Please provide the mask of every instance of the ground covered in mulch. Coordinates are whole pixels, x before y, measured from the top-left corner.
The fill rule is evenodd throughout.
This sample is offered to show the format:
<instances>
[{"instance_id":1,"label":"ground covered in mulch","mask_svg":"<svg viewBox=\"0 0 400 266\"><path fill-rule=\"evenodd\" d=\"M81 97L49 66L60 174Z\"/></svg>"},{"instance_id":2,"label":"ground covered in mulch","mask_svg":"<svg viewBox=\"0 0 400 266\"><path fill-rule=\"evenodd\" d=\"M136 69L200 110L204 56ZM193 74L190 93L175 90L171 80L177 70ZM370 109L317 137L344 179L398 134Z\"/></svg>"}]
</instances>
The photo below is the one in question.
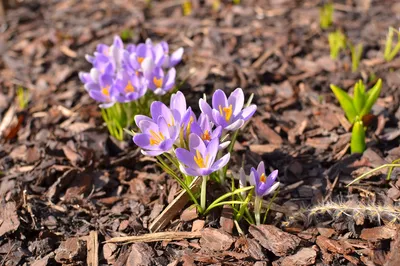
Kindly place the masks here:
<instances>
[{"instance_id":1,"label":"ground covered in mulch","mask_svg":"<svg viewBox=\"0 0 400 266\"><path fill-rule=\"evenodd\" d=\"M39 0L23 2L8 10L1 27L0 44L0 265L255 265L400 265L400 228L397 224L400 218L400 182L396 182L399 172L393 172L391 181L385 181L386 169L351 187L345 186L362 173L400 157L399 139L400 133L400 56L388 63L383 60L383 48L388 27L400 25L400 5L392 1L348 1L335 2L334 26L326 32L319 28L319 1L263 0L242 0L239 6L223 0L219 12L212 9L212 1L192 0L192 15L182 16L182 1L119 1L72 0L62 1ZM266 225L257 227L240 224L246 235L239 235L233 224L229 209L218 209L206 217L198 217L187 205L150 239L136 239L134 243L104 242L117 237L141 236L150 232L150 227L179 192L179 185L156 167L153 158L143 156L131 141L119 142L111 138L103 124L98 106L86 93L76 74L80 71L88 71L89 65L84 58L84 54L91 54L99 43L111 44L114 35L128 35L128 42L139 42L149 38L169 41L173 50L181 46L185 48L184 60L177 68L179 80L187 79L181 89L193 104L204 93L210 95L216 89L231 91L237 87L243 88L247 96L254 92L254 101L258 106L257 113L239 137L232 160L233 172L244 162L246 171L263 159L268 170L279 169L281 188L269 212ZM368 132L368 148L362 156L349 154L350 127L329 88L330 82L348 90L360 77L371 87L379 77L383 79L382 94L373 110L374 117ZM364 52L359 71L352 73L350 52L344 51L336 62L329 58L328 31L341 28L353 44L364 43ZM21 110L15 93L19 87L27 88L31 97L27 108Z\"/></svg>"}]
</instances>

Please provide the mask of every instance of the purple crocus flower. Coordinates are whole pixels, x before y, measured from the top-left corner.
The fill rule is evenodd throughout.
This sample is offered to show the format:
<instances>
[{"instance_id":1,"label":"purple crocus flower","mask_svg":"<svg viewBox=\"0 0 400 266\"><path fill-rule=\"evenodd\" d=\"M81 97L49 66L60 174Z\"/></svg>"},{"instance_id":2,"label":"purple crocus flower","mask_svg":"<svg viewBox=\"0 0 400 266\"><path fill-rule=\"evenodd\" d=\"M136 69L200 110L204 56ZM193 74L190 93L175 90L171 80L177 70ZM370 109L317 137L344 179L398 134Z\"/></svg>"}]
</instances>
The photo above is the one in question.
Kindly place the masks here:
<instances>
[{"instance_id":1,"label":"purple crocus flower","mask_svg":"<svg viewBox=\"0 0 400 266\"><path fill-rule=\"evenodd\" d=\"M130 49L129 50L125 50L123 54L123 64L127 71L132 75L140 73L144 71L144 65L151 66L153 65L154 58L153 47L151 43L142 43L134 47L130 47Z\"/></svg>"},{"instance_id":2,"label":"purple crocus flower","mask_svg":"<svg viewBox=\"0 0 400 266\"><path fill-rule=\"evenodd\" d=\"M250 180L249 180L251 185L255 186L255 190L256 196L261 197L268 195L279 187L279 182L274 183L278 175L278 170L274 170L268 177L266 176L265 171L264 162L261 161L256 169L252 167L251 170L250 176Z\"/></svg>"},{"instance_id":3,"label":"purple crocus flower","mask_svg":"<svg viewBox=\"0 0 400 266\"><path fill-rule=\"evenodd\" d=\"M239 129L244 123L246 121L252 117L256 110L256 105L253 104L243 109L244 103L244 95L242 89L238 88L234 91L230 95L228 99L225 94L222 90L218 90L213 94L212 101L212 109L210 106L204 99L200 99L199 103L201 111L206 114L209 118L214 124L222 127L222 129L229 131L233 131Z\"/></svg>"},{"instance_id":4,"label":"purple crocus flower","mask_svg":"<svg viewBox=\"0 0 400 266\"><path fill-rule=\"evenodd\" d=\"M164 55L163 62L163 66L167 68L173 67L179 63L182 59L184 50L182 47L179 48L170 55L169 54L169 46L167 42L163 41L159 43L159 45L161 48ZM158 46L157 49L159 49Z\"/></svg>"},{"instance_id":5,"label":"purple crocus flower","mask_svg":"<svg viewBox=\"0 0 400 266\"><path fill-rule=\"evenodd\" d=\"M136 100L140 98L146 93L147 89L147 87L143 77L135 75L129 75L125 72L121 72L121 77L116 80L114 85L115 87L116 95L115 97L118 102L130 102Z\"/></svg>"},{"instance_id":6,"label":"purple crocus flower","mask_svg":"<svg viewBox=\"0 0 400 266\"><path fill-rule=\"evenodd\" d=\"M115 90L113 84L113 80L111 76L104 74L106 75L101 75L98 80L98 83L92 82L90 82L85 84L85 88L88 92L91 98L92 98L97 101L101 102L100 107L103 108L108 108L115 104L116 101L115 96Z\"/></svg>"},{"instance_id":7,"label":"purple crocus flower","mask_svg":"<svg viewBox=\"0 0 400 266\"><path fill-rule=\"evenodd\" d=\"M219 143L218 137L213 139L206 145L203 141L198 135L194 134L190 134L189 139L189 150L181 148L176 149L175 152L178 159L182 164L181 167L181 171L186 174L192 176L206 176L220 169L225 166L228 162L230 158L230 154L229 153L224 156L215 162L218 151Z\"/></svg>"},{"instance_id":8,"label":"purple crocus flower","mask_svg":"<svg viewBox=\"0 0 400 266\"><path fill-rule=\"evenodd\" d=\"M165 76L162 68L158 67L157 67L148 75L146 75L146 78L148 78L148 86L155 94L159 95L163 95L167 92L172 89L175 84L176 71L175 68L171 68L167 73Z\"/></svg>"},{"instance_id":9,"label":"purple crocus flower","mask_svg":"<svg viewBox=\"0 0 400 266\"><path fill-rule=\"evenodd\" d=\"M152 118L141 115L135 115L135 121L141 133L136 134L133 138L134 143L138 146L142 148L142 153L151 156L157 156L165 152L169 152L172 148L179 135L180 125L180 121L181 119L178 111L169 109L166 105L158 101L156 101L151 104L150 110Z\"/></svg>"}]
</instances>

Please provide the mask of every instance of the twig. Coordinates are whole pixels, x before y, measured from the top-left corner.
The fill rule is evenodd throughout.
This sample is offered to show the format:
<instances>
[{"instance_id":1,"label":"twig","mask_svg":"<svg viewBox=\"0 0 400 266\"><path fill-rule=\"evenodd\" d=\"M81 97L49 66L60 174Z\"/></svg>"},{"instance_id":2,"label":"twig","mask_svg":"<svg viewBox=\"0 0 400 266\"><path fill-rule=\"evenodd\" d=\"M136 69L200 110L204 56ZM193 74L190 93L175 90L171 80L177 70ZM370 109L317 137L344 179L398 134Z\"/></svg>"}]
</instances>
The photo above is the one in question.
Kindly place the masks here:
<instances>
[{"instance_id":1,"label":"twig","mask_svg":"<svg viewBox=\"0 0 400 266\"><path fill-rule=\"evenodd\" d=\"M181 240L186 239L197 238L201 237L201 232L197 231L198 232L164 232L152 233L139 236L116 237L110 239L104 242L107 243L121 243L125 244L139 242L149 242L166 241Z\"/></svg>"}]
</instances>

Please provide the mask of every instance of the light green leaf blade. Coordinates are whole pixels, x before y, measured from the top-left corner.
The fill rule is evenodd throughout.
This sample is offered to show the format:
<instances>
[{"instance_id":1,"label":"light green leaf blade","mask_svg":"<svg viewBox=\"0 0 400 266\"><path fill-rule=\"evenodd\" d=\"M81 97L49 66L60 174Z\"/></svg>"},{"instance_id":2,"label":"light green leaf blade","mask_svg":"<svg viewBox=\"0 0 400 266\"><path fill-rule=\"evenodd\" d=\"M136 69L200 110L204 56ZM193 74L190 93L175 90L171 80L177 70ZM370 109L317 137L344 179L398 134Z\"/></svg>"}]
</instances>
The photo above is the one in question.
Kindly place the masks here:
<instances>
[{"instance_id":1,"label":"light green leaf blade","mask_svg":"<svg viewBox=\"0 0 400 266\"><path fill-rule=\"evenodd\" d=\"M356 115L357 117L357 112L353 104L353 101L351 97L344 91L338 87L332 84L331 83L330 87L333 92L338 100L341 106L345 113L347 118L351 124L354 122Z\"/></svg>"},{"instance_id":2,"label":"light green leaf blade","mask_svg":"<svg viewBox=\"0 0 400 266\"><path fill-rule=\"evenodd\" d=\"M375 85L374 86L374 87L369 90L366 95L367 96L366 101L362 110L360 114L360 118L361 117L367 114L371 111L373 105L374 105L378 98L380 94L382 85L382 81L380 78Z\"/></svg>"},{"instance_id":3,"label":"light green leaf blade","mask_svg":"<svg viewBox=\"0 0 400 266\"><path fill-rule=\"evenodd\" d=\"M354 92L353 103L356 110L358 114L361 112L365 103L365 94L363 90L364 85L363 84L361 80L355 84L354 88Z\"/></svg>"},{"instance_id":4,"label":"light green leaf blade","mask_svg":"<svg viewBox=\"0 0 400 266\"><path fill-rule=\"evenodd\" d=\"M364 152L366 147L365 140L365 131L364 126L362 121L356 121L353 126L351 140L351 145L350 143L351 148L351 152L352 154L357 153L362 153Z\"/></svg>"}]
</instances>

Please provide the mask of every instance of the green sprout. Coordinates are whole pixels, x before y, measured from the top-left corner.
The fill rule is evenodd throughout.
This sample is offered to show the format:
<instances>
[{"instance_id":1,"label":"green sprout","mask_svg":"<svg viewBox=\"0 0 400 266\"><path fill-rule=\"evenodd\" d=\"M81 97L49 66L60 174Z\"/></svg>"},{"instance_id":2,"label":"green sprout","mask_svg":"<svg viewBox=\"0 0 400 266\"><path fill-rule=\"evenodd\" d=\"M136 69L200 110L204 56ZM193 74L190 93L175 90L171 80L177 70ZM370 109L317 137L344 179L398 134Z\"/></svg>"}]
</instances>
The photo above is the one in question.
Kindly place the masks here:
<instances>
[{"instance_id":1,"label":"green sprout","mask_svg":"<svg viewBox=\"0 0 400 266\"><path fill-rule=\"evenodd\" d=\"M239 5L241 1L239 0L233 0L233 4L238 5Z\"/></svg>"},{"instance_id":2,"label":"green sprout","mask_svg":"<svg viewBox=\"0 0 400 266\"><path fill-rule=\"evenodd\" d=\"M337 30L337 31L329 33L328 38L330 49L330 55L332 59L337 59L339 54L341 50L346 48L346 38L344 34L339 30Z\"/></svg>"},{"instance_id":3,"label":"green sprout","mask_svg":"<svg viewBox=\"0 0 400 266\"><path fill-rule=\"evenodd\" d=\"M373 87L367 93L365 90L365 86L361 80L355 84L354 89L354 93L353 97L352 97L340 88L332 84L330 86L332 90L339 102L348 120L353 126L351 140L351 153L363 153L366 147L365 140L365 131L366 127L363 123L362 119L365 115L369 114L373 106L377 100L379 96L381 89L382 85L382 81L380 78Z\"/></svg>"},{"instance_id":4,"label":"green sprout","mask_svg":"<svg viewBox=\"0 0 400 266\"><path fill-rule=\"evenodd\" d=\"M183 15L185 16L189 16L192 12L192 4L190 0L185 0L182 5Z\"/></svg>"},{"instance_id":5,"label":"green sprout","mask_svg":"<svg viewBox=\"0 0 400 266\"><path fill-rule=\"evenodd\" d=\"M18 87L17 92L17 96L18 106L23 110L27 108L29 101L29 92L27 90L22 87Z\"/></svg>"},{"instance_id":6,"label":"green sprout","mask_svg":"<svg viewBox=\"0 0 400 266\"><path fill-rule=\"evenodd\" d=\"M363 45L360 43L355 46L349 43L349 47L351 52L352 66L352 72L356 72L359 66L359 65L363 51Z\"/></svg>"},{"instance_id":7,"label":"green sprout","mask_svg":"<svg viewBox=\"0 0 400 266\"><path fill-rule=\"evenodd\" d=\"M392 60L398 54L400 50L400 32L396 30L392 27L389 27L388 34L386 40L384 54L384 59L388 62ZM397 34L397 43L394 48L393 48L392 44L395 31Z\"/></svg>"},{"instance_id":8,"label":"green sprout","mask_svg":"<svg viewBox=\"0 0 400 266\"><path fill-rule=\"evenodd\" d=\"M133 34L132 30L128 29L124 29L121 33L120 36L122 40L122 41L126 42L130 40L131 38L132 40Z\"/></svg>"},{"instance_id":9,"label":"green sprout","mask_svg":"<svg viewBox=\"0 0 400 266\"><path fill-rule=\"evenodd\" d=\"M330 27L331 26L333 21L333 17L334 7L332 3L327 3L327 4L320 8L320 26L322 29L326 29Z\"/></svg>"},{"instance_id":10,"label":"green sprout","mask_svg":"<svg viewBox=\"0 0 400 266\"><path fill-rule=\"evenodd\" d=\"M216 11L220 10L221 5L221 1L219 0L213 0L212 3L212 8L215 12Z\"/></svg>"}]
</instances>

